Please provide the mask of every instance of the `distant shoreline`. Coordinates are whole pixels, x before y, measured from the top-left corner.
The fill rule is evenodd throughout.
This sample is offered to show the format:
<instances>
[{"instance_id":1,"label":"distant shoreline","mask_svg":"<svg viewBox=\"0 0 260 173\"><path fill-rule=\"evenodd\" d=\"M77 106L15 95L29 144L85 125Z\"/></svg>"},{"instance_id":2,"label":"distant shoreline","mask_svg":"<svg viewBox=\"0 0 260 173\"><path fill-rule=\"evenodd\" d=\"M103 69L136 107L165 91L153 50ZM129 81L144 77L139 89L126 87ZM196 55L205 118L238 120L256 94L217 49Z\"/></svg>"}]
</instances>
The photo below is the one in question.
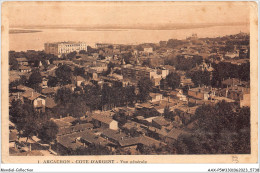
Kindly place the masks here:
<instances>
[{"instance_id":1,"label":"distant shoreline","mask_svg":"<svg viewBox=\"0 0 260 173\"><path fill-rule=\"evenodd\" d=\"M43 32L40 30L30 30L16 29L10 29L9 32L9 34L15 34L26 33L30 33Z\"/></svg>"},{"instance_id":2,"label":"distant shoreline","mask_svg":"<svg viewBox=\"0 0 260 173\"><path fill-rule=\"evenodd\" d=\"M123 29L94 29L82 28L73 29L76 31L127 31L129 30Z\"/></svg>"},{"instance_id":3,"label":"distant shoreline","mask_svg":"<svg viewBox=\"0 0 260 173\"><path fill-rule=\"evenodd\" d=\"M208 27L227 26L231 26L250 25L247 23L211 23L209 24L153 24L145 25L147 24L133 25L105 25L85 26L80 26L74 25L76 26L57 25L53 25L25 26L13 26L13 28L21 28L21 30L26 29L71 29L79 31L120 31L132 29L145 30L169 30L188 29L206 28Z\"/></svg>"}]
</instances>

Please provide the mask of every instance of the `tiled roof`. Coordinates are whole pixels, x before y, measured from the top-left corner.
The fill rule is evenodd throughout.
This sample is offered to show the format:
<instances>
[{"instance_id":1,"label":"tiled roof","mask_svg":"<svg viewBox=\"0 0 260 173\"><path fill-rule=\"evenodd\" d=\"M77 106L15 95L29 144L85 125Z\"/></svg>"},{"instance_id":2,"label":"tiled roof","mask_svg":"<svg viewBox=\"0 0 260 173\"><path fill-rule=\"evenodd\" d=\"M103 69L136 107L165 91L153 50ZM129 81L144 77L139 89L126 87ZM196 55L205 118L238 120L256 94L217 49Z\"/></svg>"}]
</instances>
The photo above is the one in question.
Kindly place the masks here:
<instances>
[{"instance_id":1,"label":"tiled roof","mask_svg":"<svg viewBox=\"0 0 260 173\"><path fill-rule=\"evenodd\" d=\"M53 120L59 128L66 127L67 126L71 126L71 123L65 122L59 119L54 119L56 120Z\"/></svg>"},{"instance_id":2,"label":"tiled roof","mask_svg":"<svg viewBox=\"0 0 260 173\"><path fill-rule=\"evenodd\" d=\"M161 129L160 129L153 127L148 127L148 130L155 133L159 134L163 136L167 136L168 133L165 128Z\"/></svg>"},{"instance_id":3,"label":"tiled roof","mask_svg":"<svg viewBox=\"0 0 260 173\"><path fill-rule=\"evenodd\" d=\"M63 138L61 138L58 142L58 143L66 148L71 148L69 149L75 150L83 145L80 144L75 142L76 141L65 137Z\"/></svg>"},{"instance_id":4,"label":"tiled roof","mask_svg":"<svg viewBox=\"0 0 260 173\"><path fill-rule=\"evenodd\" d=\"M54 100L54 99L47 97L45 100L46 103L45 104L46 107L49 108L53 108L57 105Z\"/></svg>"},{"instance_id":5,"label":"tiled roof","mask_svg":"<svg viewBox=\"0 0 260 173\"><path fill-rule=\"evenodd\" d=\"M173 129L168 133L167 137L177 140L180 135L184 134L188 134L189 133L185 131L180 129L175 128Z\"/></svg>"},{"instance_id":6,"label":"tiled roof","mask_svg":"<svg viewBox=\"0 0 260 173\"><path fill-rule=\"evenodd\" d=\"M67 116L67 117L62 118L59 120L66 122L71 123L77 119L71 116Z\"/></svg>"},{"instance_id":7,"label":"tiled roof","mask_svg":"<svg viewBox=\"0 0 260 173\"><path fill-rule=\"evenodd\" d=\"M55 88L45 88L43 89L42 90L43 95L44 94L55 93L56 92Z\"/></svg>"},{"instance_id":8,"label":"tiled roof","mask_svg":"<svg viewBox=\"0 0 260 173\"><path fill-rule=\"evenodd\" d=\"M147 146L155 146L159 147L161 145L167 145L164 143L154 139L147 136L142 136L140 137L139 138L139 143Z\"/></svg>"},{"instance_id":9,"label":"tiled roof","mask_svg":"<svg viewBox=\"0 0 260 173\"><path fill-rule=\"evenodd\" d=\"M92 119L102 122L106 124L110 124L112 121L116 121L114 120L113 119L108 117L101 114L94 114L92 117Z\"/></svg>"},{"instance_id":10,"label":"tiled roof","mask_svg":"<svg viewBox=\"0 0 260 173\"><path fill-rule=\"evenodd\" d=\"M18 84L17 89L25 91L35 91L31 88L27 87L23 85L19 85Z\"/></svg>"},{"instance_id":11,"label":"tiled roof","mask_svg":"<svg viewBox=\"0 0 260 173\"><path fill-rule=\"evenodd\" d=\"M141 138L137 137L133 137L135 138L131 138L120 140L119 141L119 145L122 147L128 146L135 145L139 144L139 139Z\"/></svg>"},{"instance_id":12,"label":"tiled roof","mask_svg":"<svg viewBox=\"0 0 260 173\"><path fill-rule=\"evenodd\" d=\"M160 125L161 126L166 126L170 124L171 123L164 118L162 117L157 117L152 120L152 121Z\"/></svg>"},{"instance_id":13,"label":"tiled roof","mask_svg":"<svg viewBox=\"0 0 260 173\"><path fill-rule=\"evenodd\" d=\"M42 96L40 97L45 97L39 93L32 91L26 91L26 92L22 94L22 96L30 100L34 100L39 97Z\"/></svg>"},{"instance_id":14,"label":"tiled roof","mask_svg":"<svg viewBox=\"0 0 260 173\"><path fill-rule=\"evenodd\" d=\"M82 124L78 124L73 127L74 131L82 131L86 130L90 128L93 128L93 124L89 123L86 123Z\"/></svg>"},{"instance_id":15,"label":"tiled roof","mask_svg":"<svg viewBox=\"0 0 260 173\"><path fill-rule=\"evenodd\" d=\"M92 144L96 144L105 146L107 143L108 145L108 141L107 140L102 138L98 136L97 136L91 132L87 131L86 130L84 134L83 135L82 137L81 135L81 139L86 142Z\"/></svg>"},{"instance_id":16,"label":"tiled roof","mask_svg":"<svg viewBox=\"0 0 260 173\"><path fill-rule=\"evenodd\" d=\"M102 136L112 139L116 141L120 141L121 139L126 137L126 134L115 130L108 129L104 129L102 133L101 131L102 135Z\"/></svg>"}]
</instances>

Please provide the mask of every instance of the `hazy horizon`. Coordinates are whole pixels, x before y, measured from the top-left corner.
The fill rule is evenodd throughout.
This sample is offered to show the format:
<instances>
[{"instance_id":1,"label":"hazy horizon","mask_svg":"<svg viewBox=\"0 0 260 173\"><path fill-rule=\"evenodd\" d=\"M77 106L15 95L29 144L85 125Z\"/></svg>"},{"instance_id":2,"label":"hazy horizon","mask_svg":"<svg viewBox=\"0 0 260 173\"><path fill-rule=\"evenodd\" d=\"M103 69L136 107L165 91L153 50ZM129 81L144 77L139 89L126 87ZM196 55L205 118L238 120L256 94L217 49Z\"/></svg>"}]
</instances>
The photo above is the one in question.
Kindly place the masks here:
<instances>
[{"instance_id":1,"label":"hazy horizon","mask_svg":"<svg viewBox=\"0 0 260 173\"><path fill-rule=\"evenodd\" d=\"M10 29L10 50L27 50L29 49L42 50L45 42L74 41L81 41L90 44L107 42L117 44L136 44L149 42L156 43L170 39L184 39L194 33L198 33L198 37L214 37L235 34L241 32L249 32L250 28L249 20L250 18L250 10L248 2L161 2L99 2L41 2L42 3L32 2L22 2L8 3L8 17Z\"/></svg>"},{"instance_id":2,"label":"hazy horizon","mask_svg":"<svg viewBox=\"0 0 260 173\"><path fill-rule=\"evenodd\" d=\"M234 3L230 2L155 2L86 2L78 2L74 3L70 2L43 2L39 3L35 2L21 2L9 3L8 6L9 26L13 27L14 26L129 26L133 27L144 26L153 27L151 26L185 25L220 24L227 23L225 24L240 23L249 23L249 5L245 2L238 2Z\"/></svg>"},{"instance_id":3,"label":"hazy horizon","mask_svg":"<svg viewBox=\"0 0 260 173\"><path fill-rule=\"evenodd\" d=\"M81 30L73 29L39 29L31 31L32 30L23 30L18 33L10 33L10 50L20 51L33 50L43 50L44 43L49 42L74 41L86 42L88 45L93 46L97 43L125 44L129 44L154 43L159 43L159 41L166 41L170 39L185 39L195 33L201 38L207 37L211 38L228 35L232 35L241 32L249 33L249 25L240 25L238 26L216 26L197 28L176 29L168 30L152 30L138 29L116 30L107 29L105 30L85 29Z\"/></svg>"}]
</instances>

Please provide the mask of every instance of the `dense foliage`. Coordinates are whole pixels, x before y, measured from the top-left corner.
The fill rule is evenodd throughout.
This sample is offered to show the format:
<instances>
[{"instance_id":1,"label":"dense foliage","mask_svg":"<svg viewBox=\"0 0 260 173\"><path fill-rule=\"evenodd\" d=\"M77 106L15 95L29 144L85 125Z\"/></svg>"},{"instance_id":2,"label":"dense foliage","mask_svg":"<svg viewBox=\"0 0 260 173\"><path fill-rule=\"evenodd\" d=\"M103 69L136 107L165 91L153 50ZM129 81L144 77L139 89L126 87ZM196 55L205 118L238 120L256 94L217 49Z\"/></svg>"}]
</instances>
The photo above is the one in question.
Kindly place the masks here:
<instances>
[{"instance_id":1,"label":"dense foliage","mask_svg":"<svg viewBox=\"0 0 260 173\"><path fill-rule=\"evenodd\" d=\"M250 154L250 110L248 107L238 108L234 105L223 101L219 103L215 106L205 105L202 106L197 109L195 114L197 125L195 132L188 134L180 136L177 141L176 144L177 153L182 154L232 154L236 153L241 154Z\"/></svg>"},{"instance_id":2,"label":"dense foliage","mask_svg":"<svg viewBox=\"0 0 260 173\"><path fill-rule=\"evenodd\" d=\"M174 57L176 56L171 56L165 60L165 65L170 65L175 66L176 70L179 70L188 71L195 67L197 66L195 65L200 65L202 63L203 59L201 56L196 56L185 58L184 56L178 55L178 56Z\"/></svg>"}]
</instances>

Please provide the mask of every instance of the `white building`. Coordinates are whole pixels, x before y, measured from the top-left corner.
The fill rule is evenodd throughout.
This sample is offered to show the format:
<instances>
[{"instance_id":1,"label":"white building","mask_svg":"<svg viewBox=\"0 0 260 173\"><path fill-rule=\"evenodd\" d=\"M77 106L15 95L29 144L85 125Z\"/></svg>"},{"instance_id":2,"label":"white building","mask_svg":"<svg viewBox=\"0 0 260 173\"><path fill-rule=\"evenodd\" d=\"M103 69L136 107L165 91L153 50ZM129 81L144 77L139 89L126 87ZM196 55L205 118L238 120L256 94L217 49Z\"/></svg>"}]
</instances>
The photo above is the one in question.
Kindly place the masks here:
<instances>
[{"instance_id":1,"label":"white building","mask_svg":"<svg viewBox=\"0 0 260 173\"><path fill-rule=\"evenodd\" d=\"M155 86L159 86L160 84L160 80L166 78L166 77L169 73L169 70L165 69L153 69L146 67L138 66L134 66L130 64L128 64L122 66L122 74L125 80L126 79L130 79L139 80L143 78L148 78L152 81Z\"/></svg>"},{"instance_id":2,"label":"white building","mask_svg":"<svg viewBox=\"0 0 260 173\"><path fill-rule=\"evenodd\" d=\"M145 53L153 53L153 48L151 47L145 47L144 50Z\"/></svg>"},{"instance_id":3,"label":"white building","mask_svg":"<svg viewBox=\"0 0 260 173\"><path fill-rule=\"evenodd\" d=\"M44 44L45 52L49 54L53 54L59 57L60 57L64 54L67 54L75 51L78 52L81 50L83 50L87 51L87 44L83 42L57 42L55 43L46 43Z\"/></svg>"}]
</instances>

